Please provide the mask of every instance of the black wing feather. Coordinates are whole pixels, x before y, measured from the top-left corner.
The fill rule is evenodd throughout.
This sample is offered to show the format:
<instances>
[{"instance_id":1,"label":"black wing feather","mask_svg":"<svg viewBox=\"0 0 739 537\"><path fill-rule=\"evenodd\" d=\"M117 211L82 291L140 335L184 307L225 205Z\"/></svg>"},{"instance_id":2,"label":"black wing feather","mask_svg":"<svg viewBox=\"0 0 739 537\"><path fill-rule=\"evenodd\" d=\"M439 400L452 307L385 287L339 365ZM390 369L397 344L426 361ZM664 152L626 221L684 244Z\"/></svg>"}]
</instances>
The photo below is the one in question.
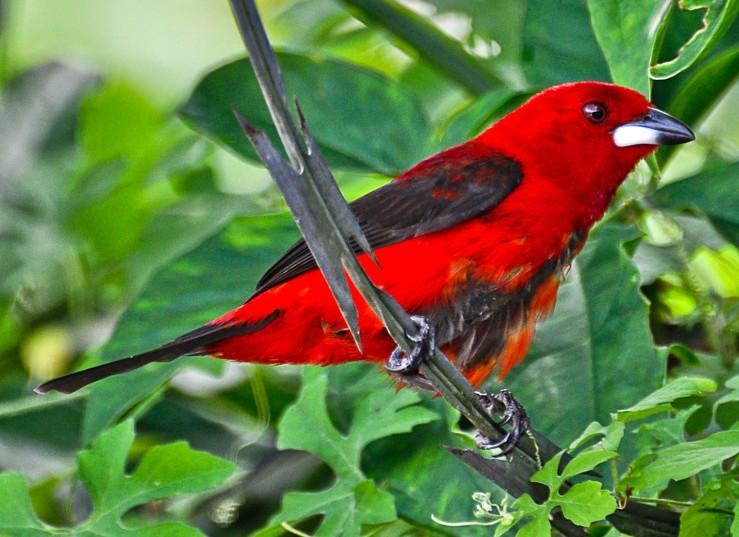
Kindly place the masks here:
<instances>
[{"instance_id":1,"label":"black wing feather","mask_svg":"<svg viewBox=\"0 0 739 537\"><path fill-rule=\"evenodd\" d=\"M467 157L448 158L446 152L424 162L419 168L419 173L395 180L353 202L350 206L373 249L389 245L407 239L446 229L488 211L497 205L520 184L522 177L521 167L516 161L496 153L483 159ZM290 247L284 255L266 271L257 284L254 296L316 267L313 257L304 241L300 240ZM361 252L357 245L351 244L355 253Z\"/></svg>"}]
</instances>

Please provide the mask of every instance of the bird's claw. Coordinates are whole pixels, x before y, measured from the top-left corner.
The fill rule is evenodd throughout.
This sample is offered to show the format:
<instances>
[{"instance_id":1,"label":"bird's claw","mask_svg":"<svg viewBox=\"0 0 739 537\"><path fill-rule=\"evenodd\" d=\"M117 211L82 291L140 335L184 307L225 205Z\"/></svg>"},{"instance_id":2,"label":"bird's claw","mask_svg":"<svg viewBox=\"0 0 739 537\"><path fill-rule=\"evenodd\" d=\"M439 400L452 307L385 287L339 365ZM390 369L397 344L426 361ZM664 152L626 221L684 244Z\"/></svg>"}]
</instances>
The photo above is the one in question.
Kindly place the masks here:
<instances>
[{"instance_id":1,"label":"bird's claw","mask_svg":"<svg viewBox=\"0 0 739 537\"><path fill-rule=\"evenodd\" d=\"M502 420L497 424L501 425L510 424L510 429L500 441L494 442L479 431L475 433L474 439L478 447L485 450L500 449L500 455L506 455L514 449L521 437L530 430L530 423L527 413L521 404L515 399L510 391L505 388L493 394L482 392L475 392L486 412L492 417L497 414L502 414Z\"/></svg>"},{"instance_id":2,"label":"bird's claw","mask_svg":"<svg viewBox=\"0 0 739 537\"><path fill-rule=\"evenodd\" d=\"M426 318L422 316L411 316L412 321L417 325L418 329L417 334L407 334L408 338L416 344L408 355L399 347L395 348L388 359L385 365L385 369L391 373L403 375L413 375L417 373L422 362L436 347L436 335L434 330Z\"/></svg>"}]
</instances>

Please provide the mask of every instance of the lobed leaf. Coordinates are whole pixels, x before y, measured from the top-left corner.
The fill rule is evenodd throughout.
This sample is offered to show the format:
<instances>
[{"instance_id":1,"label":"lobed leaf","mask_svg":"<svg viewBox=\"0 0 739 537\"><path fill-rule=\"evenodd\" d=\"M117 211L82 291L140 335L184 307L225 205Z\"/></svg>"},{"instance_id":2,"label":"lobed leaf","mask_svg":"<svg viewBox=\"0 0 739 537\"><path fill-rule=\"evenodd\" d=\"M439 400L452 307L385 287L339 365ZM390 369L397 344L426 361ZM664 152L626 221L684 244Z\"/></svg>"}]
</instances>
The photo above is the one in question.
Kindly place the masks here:
<instances>
[{"instance_id":1,"label":"lobed leaf","mask_svg":"<svg viewBox=\"0 0 739 537\"><path fill-rule=\"evenodd\" d=\"M322 514L323 518L315 535L335 535L358 536L363 524L378 524L393 521L396 517L394 499L388 492L378 489L373 481L367 480L360 466L361 453L369 443L383 437L409 431L415 426L438 419L437 415L419 406L414 406L420 399L417 393L405 390L392 395L389 385L383 390L373 390L357 401L348 435L343 435L337 430L329 416L326 401L328 390L328 375L321 368L305 367L303 375L303 386L298 400L286 410L279 424L278 448L283 449L300 449L319 455L334 471L338 480L331 488L317 492L298 492L286 494L280 511L257 535L261 537L272 534L284 522L294 523L313 515Z\"/></svg>"},{"instance_id":2,"label":"lobed leaf","mask_svg":"<svg viewBox=\"0 0 739 537\"><path fill-rule=\"evenodd\" d=\"M23 537L41 537L49 534L48 527L39 520L33 510L27 484L23 476L15 473L0 474L0 535Z\"/></svg>"},{"instance_id":3,"label":"lobed leaf","mask_svg":"<svg viewBox=\"0 0 739 537\"><path fill-rule=\"evenodd\" d=\"M563 495L557 495L553 502L561 508L563 515L573 523L587 528L594 522L604 519L615 511L617 507L616 501L610 492L602 489L600 483L593 481L585 481L574 485Z\"/></svg>"},{"instance_id":4,"label":"lobed leaf","mask_svg":"<svg viewBox=\"0 0 739 537\"><path fill-rule=\"evenodd\" d=\"M185 494L205 491L221 484L235 469L235 464L206 453L193 450L183 442L153 447L147 451L132 475L125 474L126 459L134 441L133 420L128 420L100 435L89 449L78 453L80 478L90 494L93 504L93 511L89 519L78 528L52 528L40 522L33 511L27 487L22 477L16 474L0 474L0 535L7 531L10 535L21 537L54 534L88 536L153 535L176 536L198 536L200 532L181 523L169 522L133 529L126 527L120 518L132 508L148 502Z\"/></svg>"}]
</instances>

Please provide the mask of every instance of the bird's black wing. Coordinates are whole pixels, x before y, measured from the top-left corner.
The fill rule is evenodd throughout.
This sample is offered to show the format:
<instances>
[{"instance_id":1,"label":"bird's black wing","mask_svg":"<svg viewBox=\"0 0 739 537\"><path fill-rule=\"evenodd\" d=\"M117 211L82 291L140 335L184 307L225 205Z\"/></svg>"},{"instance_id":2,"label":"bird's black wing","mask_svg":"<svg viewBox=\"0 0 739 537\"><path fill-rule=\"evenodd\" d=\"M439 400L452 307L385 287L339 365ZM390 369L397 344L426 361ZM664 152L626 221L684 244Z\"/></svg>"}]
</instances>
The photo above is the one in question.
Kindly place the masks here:
<instances>
[{"instance_id":1,"label":"bird's black wing","mask_svg":"<svg viewBox=\"0 0 739 537\"><path fill-rule=\"evenodd\" d=\"M521 165L507 157L495 154L484 159L451 155L445 152L424 162L417 168L418 172L395 180L353 202L350 206L373 249L454 226L490 210L497 205L520 184L522 177ZM316 263L305 242L300 239L279 260L268 269L259 281L253 296L316 267ZM359 248L352 244L355 253L359 253Z\"/></svg>"}]
</instances>

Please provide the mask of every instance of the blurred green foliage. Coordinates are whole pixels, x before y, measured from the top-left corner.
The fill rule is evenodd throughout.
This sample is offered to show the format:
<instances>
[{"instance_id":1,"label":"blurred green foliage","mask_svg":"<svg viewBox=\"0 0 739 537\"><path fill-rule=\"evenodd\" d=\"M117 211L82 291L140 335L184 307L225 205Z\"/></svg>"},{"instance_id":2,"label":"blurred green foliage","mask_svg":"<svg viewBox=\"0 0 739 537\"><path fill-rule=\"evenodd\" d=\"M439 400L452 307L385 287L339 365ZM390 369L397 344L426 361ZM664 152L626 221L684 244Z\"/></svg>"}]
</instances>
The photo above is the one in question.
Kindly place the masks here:
<instances>
[{"instance_id":1,"label":"blurred green foliage","mask_svg":"<svg viewBox=\"0 0 739 537\"><path fill-rule=\"evenodd\" d=\"M411 0L266 0L259 3L282 63L289 92L299 97L313 132L348 197L359 196L429 153L473 136L541 87L570 80L612 80L650 94L655 104L694 125L699 139L688 147L662 149L627 180L606 220L594 232L561 289L555 314L541 326L529 358L505 381L532 414L535 426L576 455L564 469L551 462L536 477L550 492L545 500L505 501L500 490L442 448L472 446L466 426L444 401L394 388L376 368L356 363L324 370L227 364L203 358L160 364L100 383L74 397L31 396L32 385L63 372L145 349L177 335L240 303L264 270L298 234L230 114L234 108L275 136L246 60L226 3L9 0L0 4L0 380L0 507L0 534L153 535L274 535L298 531L318 535L432 535L547 534L552 510L600 535L619 535L603 519L630 495L681 513L680 537L739 535L736 475L739 416L737 341L739 337L739 168L738 1L651 2L642 0ZM567 492L558 489L562 479L597 467L605 483L581 480Z\"/></svg>"}]
</instances>

